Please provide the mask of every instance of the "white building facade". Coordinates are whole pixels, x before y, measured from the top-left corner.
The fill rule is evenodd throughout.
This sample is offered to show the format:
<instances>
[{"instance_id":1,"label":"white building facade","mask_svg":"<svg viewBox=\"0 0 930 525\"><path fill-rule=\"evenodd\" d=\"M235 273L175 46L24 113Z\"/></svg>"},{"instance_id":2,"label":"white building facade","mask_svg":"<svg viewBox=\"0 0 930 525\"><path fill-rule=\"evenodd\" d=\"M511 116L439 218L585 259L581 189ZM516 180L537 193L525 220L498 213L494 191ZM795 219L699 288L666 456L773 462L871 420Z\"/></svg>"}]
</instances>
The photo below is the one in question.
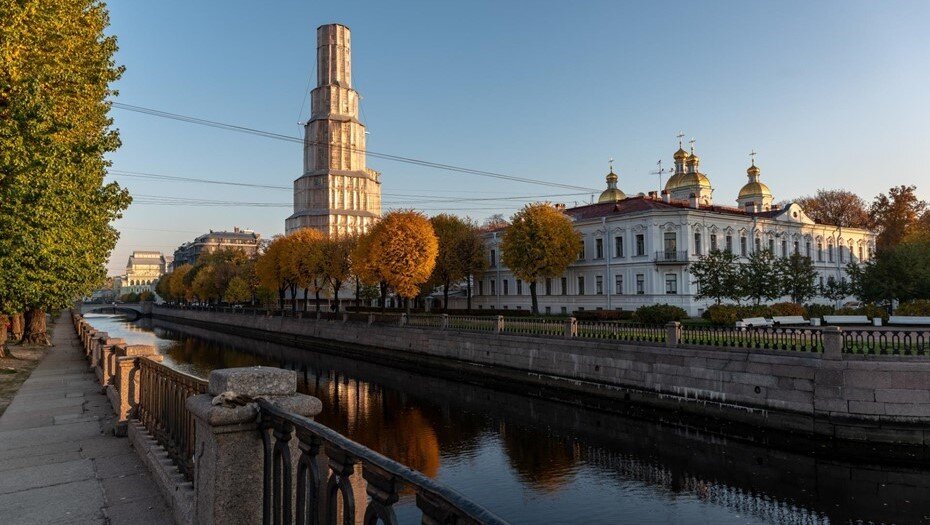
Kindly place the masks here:
<instances>
[{"instance_id":1,"label":"white building facade","mask_svg":"<svg viewBox=\"0 0 930 525\"><path fill-rule=\"evenodd\" d=\"M131 293L140 293L144 291L154 292L155 285L160 277L165 274L168 263L165 257L159 251L134 251L127 262L126 275L119 277L119 296Z\"/></svg>"},{"instance_id":2,"label":"white building facade","mask_svg":"<svg viewBox=\"0 0 930 525\"><path fill-rule=\"evenodd\" d=\"M796 203L781 208L773 203L771 191L760 180L760 169L753 163L747 171L749 181L741 190L737 208L713 205L709 179L700 173L696 155L679 150L676 154L676 169L661 195L640 195L628 198L616 187L617 175L612 172L607 176L608 186L597 203L564 210L582 236L584 246L577 261L560 277L541 280L537 285L540 313L563 314L581 310L634 310L642 305L669 304L681 307L693 316L701 315L713 300L695 298L697 290L688 269L690 264L712 250L731 251L743 262L755 251L769 250L778 258L797 253L811 257L822 284L832 278L840 282L847 279L845 268L848 262L864 262L874 255L875 236L871 231L814 223ZM503 230L487 233L486 239L490 268L476 283L475 309L531 309L529 285L517 278L501 263L500 244Z\"/></svg>"}]
</instances>

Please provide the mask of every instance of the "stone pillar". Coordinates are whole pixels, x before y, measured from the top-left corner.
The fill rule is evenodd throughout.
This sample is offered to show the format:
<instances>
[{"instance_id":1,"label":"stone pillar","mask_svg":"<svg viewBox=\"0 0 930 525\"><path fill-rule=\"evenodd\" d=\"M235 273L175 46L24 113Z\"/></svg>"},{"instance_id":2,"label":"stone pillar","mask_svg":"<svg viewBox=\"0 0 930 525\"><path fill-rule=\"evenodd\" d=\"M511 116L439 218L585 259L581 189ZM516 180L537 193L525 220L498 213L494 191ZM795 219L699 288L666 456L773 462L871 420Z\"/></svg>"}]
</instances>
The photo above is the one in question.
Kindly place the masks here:
<instances>
[{"instance_id":1,"label":"stone pillar","mask_svg":"<svg viewBox=\"0 0 930 525\"><path fill-rule=\"evenodd\" d=\"M349 318L349 313L347 312L343 312L342 317L342 321L343 323L348 322Z\"/></svg>"},{"instance_id":2,"label":"stone pillar","mask_svg":"<svg viewBox=\"0 0 930 525\"><path fill-rule=\"evenodd\" d=\"M114 434L118 436L125 436L128 422L138 404L140 392L139 373L139 360L144 358L159 362L163 361L163 356L159 355L156 348L151 345L122 345L117 348L115 359L114 383L107 386L107 395L117 416L114 426Z\"/></svg>"},{"instance_id":3,"label":"stone pillar","mask_svg":"<svg viewBox=\"0 0 930 525\"><path fill-rule=\"evenodd\" d=\"M154 303L151 301L142 301L140 302L141 312L142 317L152 317Z\"/></svg>"},{"instance_id":4,"label":"stone pillar","mask_svg":"<svg viewBox=\"0 0 930 525\"><path fill-rule=\"evenodd\" d=\"M87 353L87 356L90 362L92 367L93 367L95 361L95 357L99 354L99 349L101 345L101 341L109 339L108 333L101 331L96 334L91 343L91 347Z\"/></svg>"},{"instance_id":5,"label":"stone pillar","mask_svg":"<svg viewBox=\"0 0 930 525\"><path fill-rule=\"evenodd\" d=\"M666 324L667 333L666 346L669 347L676 347L679 345L681 338L681 323L677 321L673 321Z\"/></svg>"},{"instance_id":6,"label":"stone pillar","mask_svg":"<svg viewBox=\"0 0 930 525\"><path fill-rule=\"evenodd\" d=\"M500 315L498 315L496 321L496 331L498 334L503 333L504 329L504 316Z\"/></svg>"},{"instance_id":7,"label":"stone pillar","mask_svg":"<svg viewBox=\"0 0 930 525\"><path fill-rule=\"evenodd\" d=\"M406 326L408 321L408 317L406 313L402 313L400 317L399 322L399 326Z\"/></svg>"},{"instance_id":8,"label":"stone pillar","mask_svg":"<svg viewBox=\"0 0 930 525\"><path fill-rule=\"evenodd\" d=\"M441 313L441 329L444 330L448 329L449 325L449 318L448 314L443 313L442 315Z\"/></svg>"},{"instance_id":9,"label":"stone pillar","mask_svg":"<svg viewBox=\"0 0 930 525\"><path fill-rule=\"evenodd\" d=\"M296 393L297 377L295 371L265 367L251 367L215 370L210 374L208 394L189 397L186 404L196 421L194 522L205 524L253 524L262 522L263 486L263 447L258 421L259 408L253 401L240 406L211 403L215 396L229 392L246 399L264 398L289 412L311 418L320 413L322 405L318 398Z\"/></svg>"},{"instance_id":10,"label":"stone pillar","mask_svg":"<svg viewBox=\"0 0 930 525\"><path fill-rule=\"evenodd\" d=\"M565 338L572 338L577 337L577 319L574 317L569 317L565 322L564 333Z\"/></svg>"},{"instance_id":11,"label":"stone pillar","mask_svg":"<svg viewBox=\"0 0 930 525\"><path fill-rule=\"evenodd\" d=\"M85 355L89 355L91 350L91 344L93 340L97 333L97 331L91 328L86 331L85 332L82 342L85 353Z\"/></svg>"},{"instance_id":12,"label":"stone pillar","mask_svg":"<svg viewBox=\"0 0 930 525\"><path fill-rule=\"evenodd\" d=\"M374 322L374 314L369 313L368 316L368 325L372 325Z\"/></svg>"},{"instance_id":13,"label":"stone pillar","mask_svg":"<svg viewBox=\"0 0 930 525\"><path fill-rule=\"evenodd\" d=\"M823 360L842 360L843 356L842 350L843 348L843 334L841 328L834 326L826 326L821 331L823 342Z\"/></svg>"}]
</instances>

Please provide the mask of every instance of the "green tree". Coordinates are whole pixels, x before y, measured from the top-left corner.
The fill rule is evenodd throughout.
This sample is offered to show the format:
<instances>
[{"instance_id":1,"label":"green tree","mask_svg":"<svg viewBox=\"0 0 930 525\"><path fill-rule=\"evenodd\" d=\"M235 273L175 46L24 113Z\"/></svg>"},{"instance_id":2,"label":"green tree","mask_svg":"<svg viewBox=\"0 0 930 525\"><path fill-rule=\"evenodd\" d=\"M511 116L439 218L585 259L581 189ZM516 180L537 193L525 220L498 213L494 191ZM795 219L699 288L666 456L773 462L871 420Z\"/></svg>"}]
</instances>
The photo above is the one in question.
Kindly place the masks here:
<instances>
[{"instance_id":1,"label":"green tree","mask_svg":"<svg viewBox=\"0 0 930 525\"><path fill-rule=\"evenodd\" d=\"M794 252L790 257L778 259L775 266L780 283L780 295L789 296L794 303L803 303L814 297L817 293L815 282L818 274L810 258Z\"/></svg>"},{"instance_id":2,"label":"green tree","mask_svg":"<svg viewBox=\"0 0 930 525\"><path fill-rule=\"evenodd\" d=\"M833 276L829 276L824 283L824 284L819 287L819 295L832 301L836 302L850 295L850 285L845 281L841 279L837 279Z\"/></svg>"},{"instance_id":3,"label":"green tree","mask_svg":"<svg viewBox=\"0 0 930 525\"><path fill-rule=\"evenodd\" d=\"M846 269L851 279L851 293L864 302L871 302L888 305L896 300L901 302L924 299L930 299L930 267L927 263L930 259L930 238L917 237L913 241L905 242L891 248L879 251L874 258L863 264L850 263Z\"/></svg>"},{"instance_id":4,"label":"green tree","mask_svg":"<svg viewBox=\"0 0 930 525\"><path fill-rule=\"evenodd\" d=\"M224 299L227 303L234 304L240 304L249 301L252 297L252 293L245 279L240 276L236 276L231 278L227 287L226 287Z\"/></svg>"},{"instance_id":5,"label":"green tree","mask_svg":"<svg viewBox=\"0 0 930 525\"><path fill-rule=\"evenodd\" d=\"M697 299L709 298L714 300L716 304L721 304L723 299L739 300L739 268L736 256L728 251L713 250L690 265L689 271L698 289L696 295Z\"/></svg>"},{"instance_id":6,"label":"green tree","mask_svg":"<svg viewBox=\"0 0 930 525\"><path fill-rule=\"evenodd\" d=\"M468 224L457 216L446 214L440 214L429 219L438 238L439 247L436 262L430 282L443 288L443 308L448 310L449 290L451 285L466 278L467 272L464 259L461 252L464 240L469 228Z\"/></svg>"},{"instance_id":7,"label":"green tree","mask_svg":"<svg viewBox=\"0 0 930 525\"><path fill-rule=\"evenodd\" d=\"M344 282L350 278L352 270L351 255L357 243L357 237L345 235L332 234L322 242L321 257L322 264L321 268L323 276L333 293L335 311L339 312L340 306L339 293Z\"/></svg>"},{"instance_id":8,"label":"green tree","mask_svg":"<svg viewBox=\"0 0 930 525\"><path fill-rule=\"evenodd\" d=\"M739 277L738 284L739 296L749 299L754 305L758 305L764 300L772 300L781 296L782 287L778 269L775 263L774 255L768 250L761 250L751 253L746 262L739 265Z\"/></svg>"},{"instance_id":9,"label":"green tree","mask_svg":"<svg viewBox=\"0 0 930 525\"><path fill-rule=\"evenodd\" d=\"M472 290L473 282L487 270L489 263L483 233L474 221L466 219L467 229L463 232L463 236L459 242L458 252L461 259L466 280L467 290L467 309L471 311L472 305Z\"/></svg>"},{"instance_id":10,"label":"green tree","mask_svg":"<svg viewBox=\"0 0 930 525\"><path fill-rule=\"evenodd\" d=\"M0 2L0 203L0 311L11 313L26 311L25 343L47 343L46 310L66 306L75 298L88 295L105 281L105 263L119 235L110 225L131 202L127 192L114 183L103 183L109 162L104 156L119 147L119 135L111 127L108 98L116 93L108 86L123 73L112 59L117 48L115 38L104 34L109 19L105 3L94 0L61 0L53 2Z\"/></svg>"},{"instance_id":11,"label":"green tree","mask_svg":"<svg viewBox=\"0 0 930 525\"><path fill-rule=\"evenodd\" d=\"M890 188L888 194L881 194L876 197L869 210L873 223L879 231L877 246L879 250L891 248L902 242L907 236L915 234L921 225L921 217L927 210L927 203L919 199L916 195L916 187L903 185Z\"/></svg>"},{"instance_id":12,"label":"green tree","mask_svg":"<svg viewBox=\"0 0 930 525\"><path fill-rule=\"evenodd\" d=\"M556 277L562 275L571 263L575 261L582 246L581 235L575 231L570 218L549 203L536 203L527 205L513 216L510 224L504 232L501 244L501 260L516 276L529 283L532 301L532 313L538 314L537 282L539 278Z\"/></svg>"},{"instance_id":13,"label":"green tree","mask_svg":"<svg viewBox=\"0 0 930 525\"><path fill-rule=\"evenodd\" d=\"M813 196L806 196L795 200L804 210L809 217L818 223L844 227L859 228L866 229L870 227L871 221L867 206L861 197L849 191L840 189L836 190L827 190L821 189Z\"/></svg>"}]
</instances>

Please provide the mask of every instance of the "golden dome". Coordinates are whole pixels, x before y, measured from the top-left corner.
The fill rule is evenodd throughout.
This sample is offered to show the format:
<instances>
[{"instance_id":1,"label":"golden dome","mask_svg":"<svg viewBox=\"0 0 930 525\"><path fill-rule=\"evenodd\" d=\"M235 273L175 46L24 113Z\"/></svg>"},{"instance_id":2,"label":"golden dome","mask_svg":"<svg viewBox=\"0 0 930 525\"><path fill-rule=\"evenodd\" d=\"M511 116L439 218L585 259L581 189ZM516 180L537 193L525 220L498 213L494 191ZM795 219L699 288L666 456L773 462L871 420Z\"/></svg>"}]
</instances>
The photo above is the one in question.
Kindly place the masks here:
<instances>
[{"instance_id":1,"label":"golden dome","mask_svg":"<svg viewBox=\"0 0 930 525\"><path fill-rule=\"evenodd\" d=\"M752 164L747 170L747 174L751 176L758 176L761 172L760 168Z\"/></svg>"},{"instance_id":2,"label":"golden dome","mask_svg":"<svg viewBox=\"0 0 930 525\"><path fill-rule=\"evenodd\" d=\"M752 181L743 186L739 193L738 198L739 199L750 197L772 197L772 193L767 185L761 182L756 181Z\"/></svg>"},{"instance_id":3,"label":"golden dome","mask_svg":"<svg viewBox=\"0 0 930 525\"><path fill-rule=\"evenodd\" d=\"M710 188L711 186L709 179L703 174L695 172L693 173L687 173L683 174L678 187L694 187L698 186L704 188Z\"/></svg>"},{"instance_id":4,"label":"golden dome","mask_svg":"<svg viewBox=\"0 0 930 525\"><path fill-rule=\"evenodd\" d=\"M675 152L674 156L673 156L675 160L681 160L686 159L691 155L686 151L684 150L680 147L678 151Z\"/></svg>"},{"instance_id":5,"label":"golden dome","mask_svg":"<svg viewBox=\"0 0 930 525\"><path fill-rule=\"evenodd\" d=\"M616 183L618 180L618 176L611 170L606 177L606 181L609 183Z\"/></svg>"},{"instance_id":6,"label":"golden dome","mask_svg":"<svg viewBox=\"0 0 930 525\"><path fill-rule=\"evenodd\" d=\"M672 191L676 189L680 186L680 181L684 173L676 173L669 178L665 185L664 189L668 191Z\"/></svg>"},{"instance_id":7,"label":"golden dome","mask_svg":"<svg viewBox=\"0 0 930 525\"><path fill-rule=\"evenodd\" d=\"M698 164L700 160L699 156L693 153L690 153L687 159L687 164L690 165Z\"/></svg>"},{"instance_id":8,"label":"golden dome","mask_svg":"<svg viewBox=\"0 0 930 525\"><path fill-rule=\"evenodd\" d=\"M598 199L598 203L602 203L615 202L620 201L625 199L626 197L623 191L617 188L608 188L601 193Z\"/></svg>"}]
</instances>

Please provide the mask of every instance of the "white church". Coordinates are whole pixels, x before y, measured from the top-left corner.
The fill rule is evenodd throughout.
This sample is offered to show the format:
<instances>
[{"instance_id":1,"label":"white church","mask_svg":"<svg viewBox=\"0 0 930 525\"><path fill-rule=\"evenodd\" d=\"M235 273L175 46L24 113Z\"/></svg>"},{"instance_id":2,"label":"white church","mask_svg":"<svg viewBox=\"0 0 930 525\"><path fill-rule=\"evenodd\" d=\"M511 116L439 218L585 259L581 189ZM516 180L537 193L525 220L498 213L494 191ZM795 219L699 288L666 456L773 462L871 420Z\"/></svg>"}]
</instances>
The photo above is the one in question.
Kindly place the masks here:
<instances>
[{"instance_id":1,"label":"white church","mask_svg":"<svg viewBox=\"0 0 930 525\"><path fill-rule=\"evenodd\" d=\"M611 169L606 178L607 186L596 203L564 209L583 238L583 249L578 258L561 277L544 280L537 285L540 313L561 314L584 310L635 310L638 306L663 303L682 307L692 316L700 315L712 302L695 298L696 289L687 266L712 250L727 250L743 259L754 252L767 249L780 258L799 252L811 258L823 282L832 277L838 281L847 279L845 268L848 262L867 261L875 251L875 234L870 231L815 223L796 202L783 207L776 205L769 187L760 180L761 170L753 162L747 170L748 180L739 193L736 207L713 204L711 180L700 171L700 159L694 151L685 151L680 145L674 156L674 171L661 194L626 196L618 186L619 176ZM501 262L500 245L503 229L485 234L490 267L476 284L474 307L485 309L531 309L529 285L516 278Z\"/></svg>"}]
</instances>

